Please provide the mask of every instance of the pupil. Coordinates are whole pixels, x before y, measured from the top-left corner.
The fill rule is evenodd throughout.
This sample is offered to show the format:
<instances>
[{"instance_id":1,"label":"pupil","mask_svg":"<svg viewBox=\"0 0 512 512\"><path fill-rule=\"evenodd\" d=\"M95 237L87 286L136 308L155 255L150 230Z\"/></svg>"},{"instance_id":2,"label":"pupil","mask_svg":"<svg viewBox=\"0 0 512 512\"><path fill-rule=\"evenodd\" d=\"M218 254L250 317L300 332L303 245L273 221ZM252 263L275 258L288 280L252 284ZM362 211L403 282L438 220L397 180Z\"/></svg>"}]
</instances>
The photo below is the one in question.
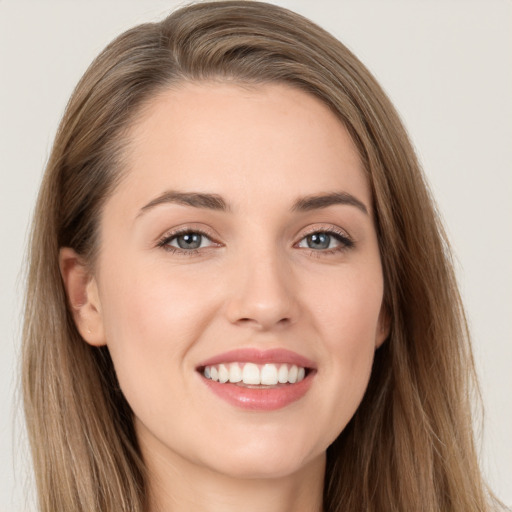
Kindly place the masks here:
<instances>
[{"instance_id":1,"label":"pupil","mask_svg":"<svg viewBox=\"0 0 512 512\"><path fill-rule=\"evenodd\" d=\"M178 246L183 249L195 249L200 247L202 235L195 233L190 233L179 236L177 239Z\"/></svg>"},{"instance_id":2,"label":"pupil","mask_svg":"<svg viewBox=\"0 0 512 512\"><path fill-rule=\"evenodd\" d=\"M325 233L315 233L307 237L308 247L316 249L325 249L329 247L330 241L330 236Z\"/></svg>"}]
</instances>

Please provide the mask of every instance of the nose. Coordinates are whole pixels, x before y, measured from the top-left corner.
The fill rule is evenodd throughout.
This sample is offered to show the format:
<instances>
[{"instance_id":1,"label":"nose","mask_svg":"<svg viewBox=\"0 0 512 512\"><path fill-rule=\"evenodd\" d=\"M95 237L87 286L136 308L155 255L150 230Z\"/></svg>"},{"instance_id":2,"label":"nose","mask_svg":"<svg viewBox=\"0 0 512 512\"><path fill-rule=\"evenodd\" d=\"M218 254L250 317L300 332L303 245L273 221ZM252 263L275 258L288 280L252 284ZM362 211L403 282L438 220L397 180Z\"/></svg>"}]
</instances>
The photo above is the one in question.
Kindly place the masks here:
<instances>
[{"instance_id":1,"label":"nose","mask_svg":"<svg viewBox=\"0 0 512 512\"><path fill-rule=\"evenodd\" d=\"M230 284L229 297L226 306L227 317L232 324L243 325L262 331L283 327L295 323L299 314L299 308L296 291L296 281L285 256L276 253L254 254L236 263Z\"/></svg>"}]
</instances>

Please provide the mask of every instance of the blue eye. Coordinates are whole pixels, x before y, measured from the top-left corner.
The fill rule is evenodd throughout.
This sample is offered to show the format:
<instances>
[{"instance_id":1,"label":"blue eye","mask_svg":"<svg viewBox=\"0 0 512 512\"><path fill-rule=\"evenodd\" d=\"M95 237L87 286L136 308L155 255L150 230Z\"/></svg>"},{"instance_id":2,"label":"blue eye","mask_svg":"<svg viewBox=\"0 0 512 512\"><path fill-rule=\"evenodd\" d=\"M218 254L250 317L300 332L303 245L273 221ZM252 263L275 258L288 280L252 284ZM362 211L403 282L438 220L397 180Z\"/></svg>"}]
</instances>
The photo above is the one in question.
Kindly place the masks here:
<instances>
[{"instance_id":1,"label":"blue eye","mask_svg":"<svg viewBox=\"0 0 512 512\"><path fill-rule=\"evenodd\" d=\"M195 250L213 245L213 243L209 237L201 232L193 231L188 231L181 233L176 233L168 236L159 243L159 245L168 250L179 250L187 252Z\"/></svg>"},{"instance_id":2,"label":"blue eye","mask_svg":"<svg viewBox=\"0 0 512 512\"><path fill-rule=\"evenodd\" d=\"M326 249L330 248L331 241L331 237L326 233L313 233L315 234L308 235L305 239L308 247L314 249Z\"/></svg>"},{"instance_id":3,"label":"blue eye","mask_svg":"<svg viewBox=\"0 0 512 512\"><path fill-rule=\"evenodd\" d=\"M342 250L353 246L353 242L345 235L335 232L319 231L310 234L306 236L299 242L298 247L311 249L320 251L331 250Z\"/></svg>"},{"instance_id":4,"label":"blue eye","mask_svg":"<svg viewBox=\"0 0 512 512\"><path fill-rule=\"evenodd\" d=\"M196 249L200 247L203 239L203 235L196 233L187 233L175 237L173 241L175 241L177 245L180 249ZM169 245L173 245L172 243Z\"/></svg>"}]
</instances>

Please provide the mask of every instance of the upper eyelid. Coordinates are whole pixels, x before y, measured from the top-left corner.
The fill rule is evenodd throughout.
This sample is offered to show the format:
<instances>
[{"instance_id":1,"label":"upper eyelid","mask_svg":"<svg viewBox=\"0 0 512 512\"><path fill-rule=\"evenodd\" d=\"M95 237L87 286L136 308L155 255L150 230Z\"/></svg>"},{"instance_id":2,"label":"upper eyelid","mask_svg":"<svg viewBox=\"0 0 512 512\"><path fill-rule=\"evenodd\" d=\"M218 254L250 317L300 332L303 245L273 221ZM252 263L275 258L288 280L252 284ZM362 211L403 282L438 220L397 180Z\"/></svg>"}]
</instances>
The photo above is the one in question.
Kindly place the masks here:
<instances>
[{"instance_id":1,"label":"upper eyelid","mask_svg":"<svg viewBox=\"0 0 512 512\"><path fill-rule=\"evenodd\" d=\"M206 250L210 250L216 246L221 248L222 244L218 242L209 234L201 229L186 227L181 228L183 229L179 229L168 231L156 240L156 248L165 250L165 251L177 254L186 255L190 255L198 254ZM184 249L170 244L178 237L188 233L196 233L208 239L212 244L204 247L189 249Z\"/></svg>"},{"instance_id":2,"label":"upper eyelid","mask_svg":"<svg viewBox=\"0 0 512 512\"><path fill-rule=\"evenodd\" d=\"M214 234L213 231L205 227L201 227L192 225L184 225L184 226L171 229L167 231L162 235L158 237L157 242L158 245L165 243L181 235L188 233L197 233L208 238L212 243L221 244L219 237ZM304 228L296 235L293 245L295 245L308 236L315 233L329 233L344 237L351 241L354 241L352 236L343 228L329 224L311 225Z\"/></svg>"},{"instance_id":3,"label":"upper eyelid","mask_svg":"<svg viewBox=\"0 0 512 512\"><path fill-rule=\"evenodd\" d=\"M337 226L329 225L315 225L310 228L305 230L307 231L302 231L300 235L299 241L305 237L315 233L327 233L327 234L331 233L335 234L340 235L350 240L353 240L353 237L349 234L347 230L344 229Z\"/></svg>"},{"instance_id":4,"label":"upper eyelid","mask_svg":"<svg viewBox=\"0 0 512 512\"><path fill-rule=\"evenodd\" d=\"M206 228L200 227L196 227L192 225L186 225L182 227L173 228L165 232L160 236L156 239L159 243L163 241L172 239L181 235L189 233L196 233L209 238L212 242L216 242L216 237L214 233L210 230Z\"/></svg>"}]
</instances>

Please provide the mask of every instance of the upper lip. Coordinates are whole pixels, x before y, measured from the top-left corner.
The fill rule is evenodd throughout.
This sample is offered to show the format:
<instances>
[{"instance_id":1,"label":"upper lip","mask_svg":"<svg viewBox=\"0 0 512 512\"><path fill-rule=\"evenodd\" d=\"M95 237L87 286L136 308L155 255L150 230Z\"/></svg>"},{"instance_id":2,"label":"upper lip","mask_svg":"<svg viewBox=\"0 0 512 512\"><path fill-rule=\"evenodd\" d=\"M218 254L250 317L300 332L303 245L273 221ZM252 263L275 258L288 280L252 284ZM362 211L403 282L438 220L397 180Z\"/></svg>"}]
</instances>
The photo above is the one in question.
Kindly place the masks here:
<instances>
[{"instance_id":1,"label":"upper lip","mask_svg":"<svg viewBox=\"0 0 512 512\"><path fill-rule=\"evenodd\" d=\"M214 356L200 363L197 368L225 363L238 362L250 362L258 364L271 363L288 363L311 369L316 369L316 365L309 359L295 352L282 348L278 348L263 350L256 348L239 348L220 354Z\"/></svg>"}]
</instances>

